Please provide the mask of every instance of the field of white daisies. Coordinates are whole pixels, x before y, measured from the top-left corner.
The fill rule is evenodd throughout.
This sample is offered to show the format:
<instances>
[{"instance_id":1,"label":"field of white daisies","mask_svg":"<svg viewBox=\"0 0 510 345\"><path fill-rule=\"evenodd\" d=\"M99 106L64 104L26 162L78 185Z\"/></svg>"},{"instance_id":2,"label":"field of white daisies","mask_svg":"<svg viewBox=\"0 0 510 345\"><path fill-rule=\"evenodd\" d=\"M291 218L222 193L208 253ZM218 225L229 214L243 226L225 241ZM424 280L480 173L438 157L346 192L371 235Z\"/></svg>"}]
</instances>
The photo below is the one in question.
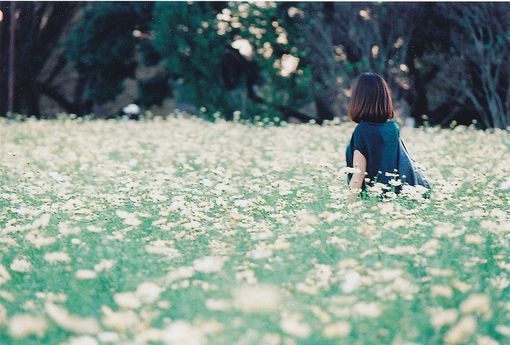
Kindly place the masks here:
<instances>
[{"instance_id":1,"label":"field of white daisies","mask_svg":"<svg viewBox=\"0 0 510 345\"><path fill-rule=\"evenodd\" d=\"M510 135L508 131L480 131L463 125L451 130L435 128L400 129L408 147L434 186L430 199L422 199L414 189L406 187L400 196L379 201L376 196L348 205L344 149L355 126L344 122L324 126L291 124L265 127L223 121L211 122L179 116L138 122L61 120L47 121L1 122L0 132L0 344L57 344L80 345L113 344L283 344L389 344L393 345L440 344L510 345Z\"/></svg>"}]
</instances>

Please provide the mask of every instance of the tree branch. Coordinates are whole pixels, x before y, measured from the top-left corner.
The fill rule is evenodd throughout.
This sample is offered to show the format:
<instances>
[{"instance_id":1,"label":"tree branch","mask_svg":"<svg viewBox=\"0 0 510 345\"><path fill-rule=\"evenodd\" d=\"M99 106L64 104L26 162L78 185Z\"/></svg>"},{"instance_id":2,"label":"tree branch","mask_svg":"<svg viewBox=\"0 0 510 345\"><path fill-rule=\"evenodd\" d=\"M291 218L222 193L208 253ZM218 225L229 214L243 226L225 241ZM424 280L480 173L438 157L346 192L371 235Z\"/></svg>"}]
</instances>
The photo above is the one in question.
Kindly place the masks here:
<instances>
[{"instance_id":1,"label":"tree branch","mask_svg":"<svg viewBox=\"0 0 510 345\"><path fill-rule=\"evenodd\" d=\"M36 84L38 90L43 94L53 100L61 106L65 111L69 113L73 113L74 112L76 107L75 104L74 104L70 102L53 87L47 84L39 83Z\"/></svg>"}]
</instances>

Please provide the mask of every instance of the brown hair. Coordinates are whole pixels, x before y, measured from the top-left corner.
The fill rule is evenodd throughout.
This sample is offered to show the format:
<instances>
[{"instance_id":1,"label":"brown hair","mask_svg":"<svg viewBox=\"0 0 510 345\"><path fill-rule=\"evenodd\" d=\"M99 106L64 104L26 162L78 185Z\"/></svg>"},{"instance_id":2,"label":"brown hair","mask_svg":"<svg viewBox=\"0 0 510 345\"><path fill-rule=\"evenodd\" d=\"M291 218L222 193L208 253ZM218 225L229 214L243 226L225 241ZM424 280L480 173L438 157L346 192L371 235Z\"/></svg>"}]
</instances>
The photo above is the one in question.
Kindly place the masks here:
<instances>
[{"instance_id":1,"label":"brown hair","mask_svg":"<svg viewBox=\"0 0 510 345\"><path fill-rule=\"evenodd\" d=\"M375 73L362 73L354 83L351 90L351 97L348 110L348 118L356 123L364 121L383 123L394 117L393 107L391 95L391 92L385 80L379 75Z\"/></svg>"}]
</instances>

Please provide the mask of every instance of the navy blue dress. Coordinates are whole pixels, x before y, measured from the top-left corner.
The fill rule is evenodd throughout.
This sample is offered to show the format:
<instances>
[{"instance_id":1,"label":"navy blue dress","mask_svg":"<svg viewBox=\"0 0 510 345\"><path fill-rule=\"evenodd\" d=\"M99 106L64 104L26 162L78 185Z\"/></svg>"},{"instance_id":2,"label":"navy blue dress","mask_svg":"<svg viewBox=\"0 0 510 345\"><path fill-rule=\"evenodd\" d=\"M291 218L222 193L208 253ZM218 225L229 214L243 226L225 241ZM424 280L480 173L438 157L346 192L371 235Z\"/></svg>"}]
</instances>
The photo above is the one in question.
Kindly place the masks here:
<instances>
[{"instance_id":1,"label":"navy blue dress","mask_svg":"<svg viewBox=\"0 0 510 345\"><path fill-rule=\"evenodd\" d=\"M399 129L397 123L393 120L389 120L384 123L379 123L362 121L356 126L346 150L346 161L348 167L353 167L353 156L355 150L359 150L367 160L367 173L366 177L370 178L370 185L376 181L387 184L393 177L389 176L385 176L385 172L395 173L398 165L399 135ZM347 174L347 180L349 183L353 174ZM362 187L363 191L367 188L364 180Z\"/></svg>"}]
</instances>

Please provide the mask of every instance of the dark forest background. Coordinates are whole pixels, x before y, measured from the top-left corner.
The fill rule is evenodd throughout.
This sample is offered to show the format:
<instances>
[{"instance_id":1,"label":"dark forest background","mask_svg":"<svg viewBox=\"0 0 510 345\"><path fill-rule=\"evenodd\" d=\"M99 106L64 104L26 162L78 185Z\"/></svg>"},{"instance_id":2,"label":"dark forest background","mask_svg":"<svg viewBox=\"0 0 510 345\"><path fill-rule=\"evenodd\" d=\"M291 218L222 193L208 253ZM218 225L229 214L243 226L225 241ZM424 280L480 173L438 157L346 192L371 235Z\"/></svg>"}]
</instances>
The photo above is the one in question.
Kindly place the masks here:
<instances>
[{"instance_id":1,"label":"dark forest background","mask_svg":"<svg viewBox=\"0 0 510 345\"><path fill-rule=\"evenodd\" d=\"M428 123L449 126L452 122L468 124L475 120L481 128L495 127L506 128L510 123L510 3L357 2L323 3L262 2L258 3L226 2L16 2L2 1L0 8L0 115L24 114L46 119L62 112L103 117L119 115L126 104L135 103L144 110L163 111L179 108L204 117L283 120L308 122L312 119L319 123L346 114L351 83L360 73L370 71L381 74L391 86L398 116L415 119L416 125Z\"/></svg>"}]
</instances>

